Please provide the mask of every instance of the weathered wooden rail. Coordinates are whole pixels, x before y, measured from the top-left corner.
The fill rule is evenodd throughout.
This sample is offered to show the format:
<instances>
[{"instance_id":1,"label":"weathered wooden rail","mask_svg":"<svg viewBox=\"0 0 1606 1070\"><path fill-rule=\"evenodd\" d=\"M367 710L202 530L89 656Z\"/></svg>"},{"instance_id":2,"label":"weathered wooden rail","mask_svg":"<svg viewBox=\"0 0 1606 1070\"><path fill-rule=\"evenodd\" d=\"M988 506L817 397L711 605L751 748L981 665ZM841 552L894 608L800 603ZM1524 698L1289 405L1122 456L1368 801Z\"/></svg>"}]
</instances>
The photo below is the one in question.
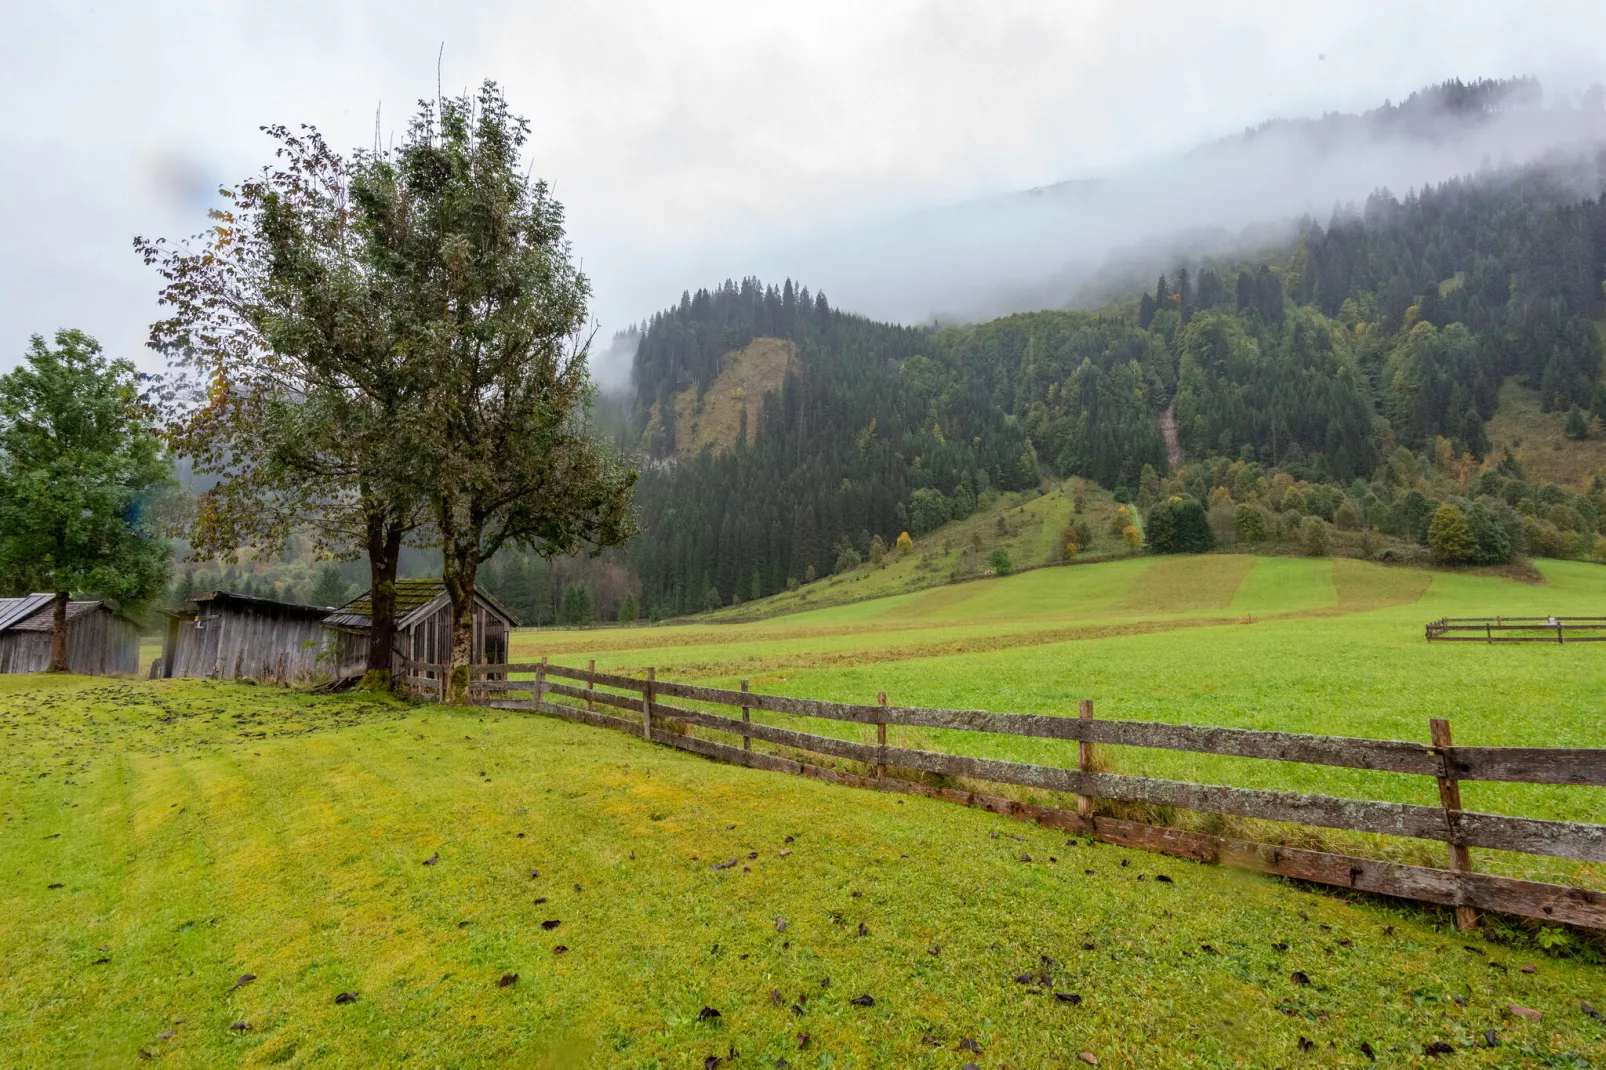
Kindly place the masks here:
<instances>
[{"instance_id":1,"label":"weathered wooden rail","mask_svg":"<svg viewBox=\"0 0 1606 1070\"><path fill-rule=\"evenodd\" d=\"M1558 643L1606 641L1606 617L1552 617L1510 617L1442 618L1425 625L1425 635L1428 642L1477 642L1481 643L1520 642Z\"/></svg>"},{"instance_id":2,"label":"weathered wooden rail","mask_svg":"<svg viewBox=\"0 0 1606 1070\"><path fill-rule=\"evenodd\" d=\"M1094 718L1085 699L1076 717L894 706L881 694L873 705L821 701L725 689L659 680L650 668L645 679L541 663L473 666L471 700L500 708L529 709L640 735L648 740L735 763L859 786L918 793L1019 816L1113 842L1290 877L1456 907L1458 925L1471 927L1480 908L1606 930L1606 892L1473 872L1470 847L1606 863L1606 825L1482 813L1461 808L1459 781L1472 780L1606 787L1606 749L1456 746L1445 720L1430 721L1432 744ZM1096 771L1093 744L1152 748L1430 776L1439 782L1439 807L1149 778ZM1449 846L1449 868L1442 869L1245 841L1093 814L1095 799L1443 842ZM1077 742L1077 768L1064 768L893 746L885 743L887 725L1027 736ZM1075 812L928 784L887 768L1068 793L1079 798ZM869 744L752 721L751 710L877 726L877 743ZM754 740L801 752L863 763L866 775L850 774L781 754L752 750ZM441 666L408 662L402 678L424 697L439 698ZM736 708L740 718L671 703L666 698ZM690 734L688 725L739 736L740 746Z\"/></svg>"}]
</instances>

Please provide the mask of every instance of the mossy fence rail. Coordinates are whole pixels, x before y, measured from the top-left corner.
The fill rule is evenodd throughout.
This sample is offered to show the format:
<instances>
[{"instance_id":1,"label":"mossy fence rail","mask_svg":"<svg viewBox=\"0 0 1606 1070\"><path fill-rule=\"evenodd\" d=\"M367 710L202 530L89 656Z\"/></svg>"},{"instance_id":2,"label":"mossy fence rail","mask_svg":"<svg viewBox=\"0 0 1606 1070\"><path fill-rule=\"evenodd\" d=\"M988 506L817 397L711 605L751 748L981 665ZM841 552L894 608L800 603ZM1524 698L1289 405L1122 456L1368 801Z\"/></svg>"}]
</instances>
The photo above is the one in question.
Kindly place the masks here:
<instances>
[{"instance_id":1,"label":"mossy fence rail","mask_svg":"<svg viewBox=\"0 0 1606 1070\"><path fill-rule=\"evenodd\" d=\"M543 662L473 666L470 700L496 708L532 710L642 736L651 741L717 759L860 787L908 792L984 808L1121 845L1455 908L1458 927L1473 928L1479 908L1606 931L1606 892L1473 872L1469 848L1478 847L1606 863L1606 825L1528 818L1463 810L1458 783L1465 780L1606 787L1606 749L1453 746L1447 720L1430 720L1431 744L1094 718L1091 701L1081 700L1078 717L889 706L884 691L873 705L817 701L734 690L657 680L651 668L643 679ZM1093 753L1097 743L1421 775L1437 778L1439 807L1148 778L1096 771ZM1448 845L1448 868L1414 865L1237 839L1094 814L1094 799L1442 842ZM1077 768L1062 768L887 745L887 725L1058 739L1077 742ZM919 782L921 772L1077 795L1075 811ZM753 722L751 710L876 726L878 742L870 744ZM440 698L443 665L403 661L403 684L424 698ZM864 776L799 759L819 754L864 764ZM736 717L669 703L668 699L740 710ZM740 738L737 745L690 733L692 725ZM755 740L785 749L781 754L752 749Z\"/></svg>"},{"instance_id":2,"label":"mossy fence rail","mask_svg":"<svg viewBox=\"0 0 1606 1070\"><path fill-rule=\"evenodd\" d=\"M1515 642L1564 643L1606 641L1606 617L1505 617L1445 618L1427 623L1425 629L1427 642L1475 642L1482 643Z\"/></svg>"}]
</instances>

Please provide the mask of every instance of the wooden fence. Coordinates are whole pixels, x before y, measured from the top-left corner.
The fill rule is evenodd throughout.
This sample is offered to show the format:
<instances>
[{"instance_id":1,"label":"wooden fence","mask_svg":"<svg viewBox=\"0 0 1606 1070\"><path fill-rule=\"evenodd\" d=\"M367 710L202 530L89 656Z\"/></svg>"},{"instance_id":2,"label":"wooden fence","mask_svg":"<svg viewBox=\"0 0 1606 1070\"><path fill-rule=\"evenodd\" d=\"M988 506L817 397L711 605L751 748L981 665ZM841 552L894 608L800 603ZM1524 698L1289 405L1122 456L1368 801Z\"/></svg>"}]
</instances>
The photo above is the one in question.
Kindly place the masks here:
<instances>
[{"instance_id":1,"label":"wooden fence","mask_svg":"<svg viewBox=\"0 0 1606 1070\"><path fill-rule=\"evenodd\" d=\"M1079 703L1079 717L892 706L881 693L875 705L816 701L740 691L657 680L653 668L641 679L548 664L541 663L473 666L471 700L504 709L528 709L636 734L654 742L748 766L865 787L916 793L985 808L1111 842L1298 879L1455 907L1458 927L1471 928L1480 908L1606 930L1606 892L1473 872L1469 848L1478 847L1606 863L1606 825L1497 815L1461 809L1460 780L1606 786L1606 749L1454 746L1447 720L1430 721L1431 744L1094 718L1090 700ZM1439 807L1138 777L1095 771L1095 743L1433 776L1439 787ZM1449 848L1446 869L1259 843L1093 814L1096 799L1444 842ZM887 725L1015 735L1077 742L1077 768L1064 768L888 746ZM1077 795L1075 812L888 776L888 767ZM753 722L751 710L877 726L877 743L869 744ZM793 757L752 750L753 739L799 752L863 762L867 775L850 774ZM406 662L402 679L425 697L439 698L441 666ZM739 746L689 734L688 725L738 736ZM735 708L736 717L669 703L666 698ZM512 673L534 674L531 680L510 680Z\"/></svg>"},{"instance_id":2,"label":"wooden fence","mask_svg":"<svg viewBox=\"0 0 1606 1070\"><path fill-rule=\"evenodd\" d=\"M1425 625L1426 641L1495 643L1500 642L1533 642L1554 643L1606 641L1606 617L1551 617L1443 618Z\"/></svg>"}]
</instances>

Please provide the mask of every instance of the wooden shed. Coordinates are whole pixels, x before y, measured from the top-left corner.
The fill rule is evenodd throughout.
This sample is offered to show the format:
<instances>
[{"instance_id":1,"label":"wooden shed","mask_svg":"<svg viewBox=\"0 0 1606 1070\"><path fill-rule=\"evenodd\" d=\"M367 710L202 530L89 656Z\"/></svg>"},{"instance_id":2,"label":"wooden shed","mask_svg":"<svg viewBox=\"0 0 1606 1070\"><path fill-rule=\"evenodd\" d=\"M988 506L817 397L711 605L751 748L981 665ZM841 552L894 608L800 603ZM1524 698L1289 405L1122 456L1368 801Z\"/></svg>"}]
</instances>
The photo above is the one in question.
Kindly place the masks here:
<instances>
[{"instance_id":1,"label":"wooden shed","mask_svg":"<svg viewBox=\"0 0 1606 1070\"><path fill-rule=\"evenodd\" d=\"M182 677L224 679L252 678L283 683L302 682L336 675L330 637L321 624L330 609L220 591L191 595L181 613L170 613L161 662L153 671L153 677Z\"/></svg>"},{"instance_id":2,"label":"wooden shed","mask_svg":"<svg viewBox=\"0 0 1606 1070\"><path fill-rule=\"evenodd\" d=\"M450 599L440 579L410 579L396 581L396 630L395 649L398 656L422 662L442 664L449 662ZM473 618L473 663L478 664L503 664L507 662L509 634L519 623L518 619L481 588L476 590ZM324 626L340 634L338 659L343 675L360 675L366 663L372 610L368 592L325 617Z\"/></svg>"},{"instance_id":3,"label":"wooden shed","mask_svg":"<svg viewBox=\"0 0 1606 1070\"><path fill-rule=\"evenodd\" d=\"M68 607L68 667L71 672L92 675L138 672L140 627L103 601L70 601ZM55 595L48 593L37 593L18 598L0 599L0 673L42 672L48 668L51 654Z\"/></svg>"}]
</instances>

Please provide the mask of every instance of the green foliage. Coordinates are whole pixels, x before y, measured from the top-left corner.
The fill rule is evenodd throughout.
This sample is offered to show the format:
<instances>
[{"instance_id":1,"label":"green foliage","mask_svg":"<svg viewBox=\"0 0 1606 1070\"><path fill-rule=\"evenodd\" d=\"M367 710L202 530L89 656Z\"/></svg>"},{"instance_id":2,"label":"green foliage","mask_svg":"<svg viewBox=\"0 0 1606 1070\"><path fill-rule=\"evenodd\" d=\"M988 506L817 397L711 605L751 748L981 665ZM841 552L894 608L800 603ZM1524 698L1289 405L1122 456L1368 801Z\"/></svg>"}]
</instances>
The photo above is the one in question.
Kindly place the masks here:
<instances>
[{"instance_id":1,"label":"green foliage","mask_svg":"<svg viewBox=\"0 0 1606 1070\"><path fill-rule=\"evenodd\" d=\"M107 360L97 342L78 330L57 333L54 347L34 335L22 365L0 377L0 577L10 585L103 597L126 609L137 609L162 590L168 575L171 549L157 531L156 511L173 483L171 466L152 425L151 414L139 396L136 373L128 360Z\"/></svg>"},{"instance_id":2,"label":"green foliage","mask_svg":"<svg viewBox=\"0 0 1606 1070\"><path fill-rule=\"evenodd\" d=\"M1301 519L1298 530L1298 537L1302 551L1309 556L1324 557L1329 554L1331 545L1331 528L1327 521L1316 515L1307 515Z\"/></svg>"},{"instance_id":3,"label":"green foliage","mask_svg":"<svg viewBox=\"0 0 1606 1070\"><path fill-rule=\"evenodd\" d=\"M559 613L558 624L566 626L578 626L590 622L593 618L592 604L589 592L583 585L576 584L569 586L564 592Z\"/></svg>"},{"instance_id":4,"label":"green foliage","mask_svg":"<svg viewBox=\"0 0 1606 1070\"><path fill-rule=\"evenodd\" d=\"M1235 516L1238 541L1246 543L1258 543L1266 540L1267 534L1265 514L1263 510L1252 505L1244 504L1238 506L1235 511Z\"/></svg>"},{"instance_id":5,"label":"green foliage","mask_svg":"<svg viewBox=\"0 0 1606 1070\"><path fill-rule=\"evenodd\" d=\"M1001 576L1008 575L1013 569L1013 564L1008 550L1003 547L996 547L990 553L988 559L989 568L996 574Z\"/></svg>"},{"instance_id":6,"label":"green foliage","mask_svg":"<svg viewBox=\"0 0 1606 1070\"><path fill-rule=\"evenodd\" d=\"M341 576L338 566L330 562L326 562L318 568L316 584L310 592L310 604L322 606L337 607L345 604L356 594Z\"/></svg>"},{"instance_id":7,"label":"green foliage","mask_svg":"<svg viewBox=\"0 0 1606 1070\"><path fill-rule=\"evenodd\" d=\"M1479 545L1466 516L1458 506L1446 503L1438 507L1428 528L1427 545L1437 559L1443 563L1460 564L1474 561L1479 556Z\"/></svg>"},{"instance_id":8,"label":"green foliage","mask_svg":"<svg viewBox=\"0 0 1606 1070\"><path fill-rule=\"evenodd\" d=\"M627 595L625 599L620 605L617 618L621 624L633 624L638 618L638 609L633 596Z\"/></svg>"},{"instance_id":9,"label":"green foliage","mask_svg":"<svg viewBox=\"0 0 1606 1070\"><path fill-rule=\"evenodd\" d=\"M1145 534L1150 549L1157 553L1201 553L1209 551L1215 544L1205 508L1195 499L1173 496L1157 504L1148 515Z\"/></svg>"},{"instance_id":10,"label":"green foliage","mask_svg":"<svg viewBox=\"0 0 1606 1070\"><path fill-rule=\"evenodd\" d=\"M1565 424L1564 432L1569 439L1580 441L1587 439L1589 434L1589 425L1584 413L1577 404L1573 404L1569 409Z\"/></svg>"},{"instance_id":11,"label":"green foliage","mask_svg":"<svg viewBox=\"0 0 1606 1070\"><path fill-rule=\"evenodd\" d=\"M563 234L563 212L542 181L529 179L523 153L529 124L512 114L498 86L487 81L474 96L423 102L400 149L369 156L355 192L388 282L410 314L404 341L413 361L429 369L429 388L413 429L407 474L431 491L432 526L443 556L442 577L450 597L453 665L465 665L471 652L471 615L478 567L504 545L512 542L549 556L620 543L636 531L629 504L636 475L589 431L584 416L594 394L588 377L586 339L588 282L579 271Z\"/></svg>"},{"instance_id":12,"label":"green foliage","mask_svg":"<svg viewBox=\"0 0 1606 1070\"><path fill-rule=\"evenodd\" d=\"M1481 564L1496 564L1508 562L1512 553L1512 529L1517 527L1514 515L1509 522L1503 520L1496 507L1480 502L1472 505L1467 514L1467 524L1477 548L1475 560Z\"/></svg>"}]
</instances>

